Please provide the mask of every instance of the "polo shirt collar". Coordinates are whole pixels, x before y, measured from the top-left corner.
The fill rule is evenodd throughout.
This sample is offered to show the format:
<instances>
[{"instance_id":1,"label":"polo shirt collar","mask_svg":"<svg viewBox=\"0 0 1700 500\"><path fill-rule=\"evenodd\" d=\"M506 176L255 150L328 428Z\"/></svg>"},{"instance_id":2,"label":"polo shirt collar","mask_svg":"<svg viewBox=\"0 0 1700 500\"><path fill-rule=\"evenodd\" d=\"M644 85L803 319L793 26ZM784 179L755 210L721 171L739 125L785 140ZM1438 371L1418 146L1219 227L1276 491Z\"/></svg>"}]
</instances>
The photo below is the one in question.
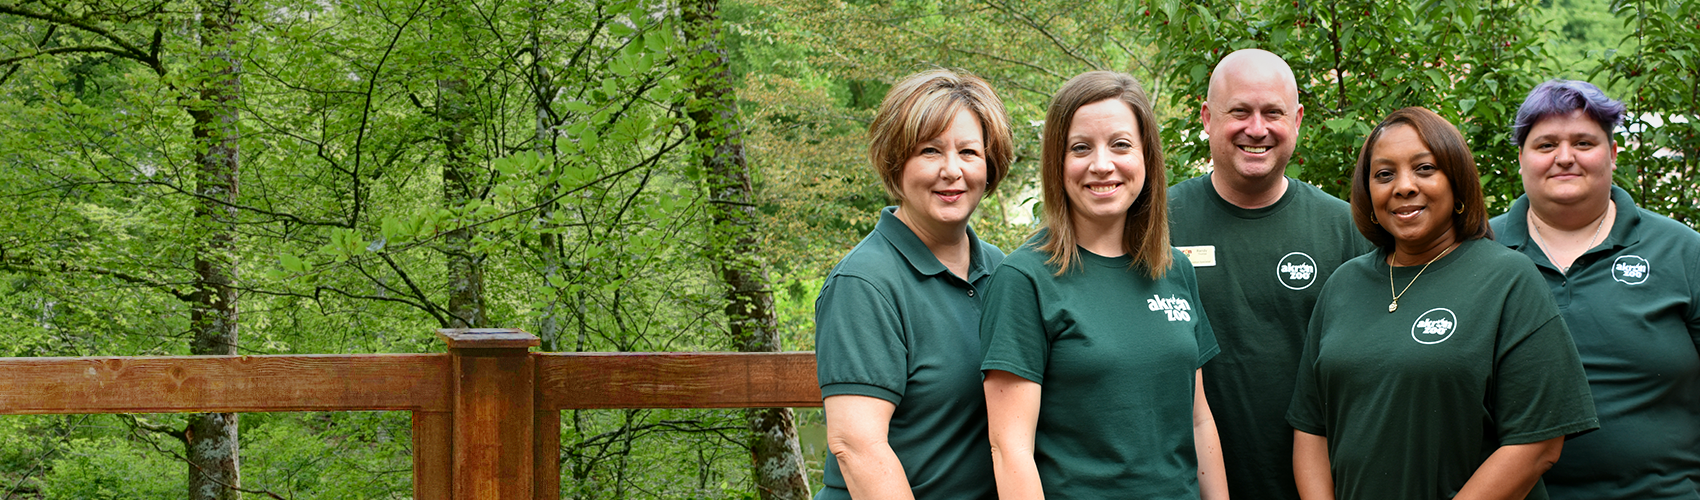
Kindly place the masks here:
<instances>
[{"instance_id":1,"label":"polo shirt collar","mask_svg":"<svg viewBox=\"0 0 1700 500\"><path fill-rule=\"evenodd\" d=\"M1639 242L1640 238L1638 227L1641 220L1641 214L1632 197L1620 187L1614 185L1610 188L1612 201L1617 205L1613 229L1602 242L1601 248L1614 249L1630 246ZM1509 247L1519 249L1528 244L1531 240L1528 230L1528 217L1530 205L1527 193L1516 199L1506 214L1508 223L1501 234L1495 235L1497 240Z\"/></svg>"},{"instance_id":2,"label":"polo shirt collar","mask_svg":"<svg viewBox=\"0 0 1700 500\"><path fill-rule=\"evenodd\" d=\"M904 257L906 261L916 272L926 276L951 275L950 271L946 268L912 230L895 215L896 206L882 208L880 219L876 225L875 231L879 233ZM966 281L973 282L990 272L985 267L986 258L983 246L970 226L967 231L971 250L971 261Z\"/></svg>"}]
</instances>

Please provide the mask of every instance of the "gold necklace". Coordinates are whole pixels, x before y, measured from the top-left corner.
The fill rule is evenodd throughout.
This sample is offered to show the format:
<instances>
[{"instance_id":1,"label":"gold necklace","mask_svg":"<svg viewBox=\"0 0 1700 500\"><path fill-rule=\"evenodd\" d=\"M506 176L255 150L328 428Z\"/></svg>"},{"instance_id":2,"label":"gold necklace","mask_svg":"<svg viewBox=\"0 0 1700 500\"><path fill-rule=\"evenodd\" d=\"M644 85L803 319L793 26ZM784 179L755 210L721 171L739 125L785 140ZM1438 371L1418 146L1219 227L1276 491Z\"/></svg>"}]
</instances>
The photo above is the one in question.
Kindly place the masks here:
<instances>
[{"instance_id":1,"label":"gold necklace","mask_svg":"<svg viewBox=\"0 0 1700 500\"><path fill-rule=\"evenodd\" d=\"M1426 269L1429 265L1443 257L1459 246L1461 241L1452 245L1425 264L1407 285L1404 290L1394 293L1393 263L1394 259L1392 255L1389 256L1389 275L1390 293L1392 293L1392 301L1388 307L1388 312L1392 313L1397 310L1399 298L1408 290Z\"/></svg>"},{"instance_id":2,"label":"gold necklace","mask_svg":"<svg viewBox=\"0 0 1700 500\"><path fill-rule=\"evenodd\" d=\"M1567 273L1569 266L1560 266L1557 261L1548 250L1547 245L1540 231L1539 223L1530 223L1535 229L1534 235L1538 247L1549 260L1562 274ZM1604 221L1611 212L1615 202L1608 201L1608 206L1596 222L1596 229L1582 250L1584 254L1595 245L1594 241L1599 235ZM1535 221L1546 222L1531 207L1529 213ZM1574 265L1574 259L1571 264Z\"/></svg>"}]
</instances>

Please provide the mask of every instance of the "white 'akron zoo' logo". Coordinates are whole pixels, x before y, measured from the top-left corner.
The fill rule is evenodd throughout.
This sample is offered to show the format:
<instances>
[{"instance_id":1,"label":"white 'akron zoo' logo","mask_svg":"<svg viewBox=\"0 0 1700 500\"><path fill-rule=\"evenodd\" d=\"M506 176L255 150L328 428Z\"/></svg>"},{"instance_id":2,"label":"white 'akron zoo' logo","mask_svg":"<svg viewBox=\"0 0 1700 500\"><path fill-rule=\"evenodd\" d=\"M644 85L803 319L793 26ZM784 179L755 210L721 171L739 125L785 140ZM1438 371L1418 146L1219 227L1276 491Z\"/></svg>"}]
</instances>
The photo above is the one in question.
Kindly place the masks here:
<instances>
[{"instance_id":1,"label":"white 'akron zoo' logo","mask_svg":"<svg viewBox=\"0 0 1700 500\"><path fill-rule=\"evenodd\" d=\"M1293 252L1286 254L1277 264L1277 277L1280 282L1289 289L1300 290L1307 288L1314 283L1317 273L1317 265L1311 257L1301 252Z\"/></svg>"},{"instance_id":2,"label":"white 'akron zoo' logo","mask_svg":"<svg viewBox=\"0 0 1700 500\"><path fill-rule=\"evenodd\" d=\"M1147 300L1149 311L1164 311L1169 322L1184 321L1189 322L1193 320L1190 314L1192 308L1186 299L1179 298L1172 296L1166 299L1154 294L1152 298Z\"/></svg>"},{"instance_id":3,"label":"white 'akron zoo' logo","mask_svg":"<svg viewBox=\"0 0 1700 500\"><path fill-rule=\"evenodd\" d=\"M1612 267L1612 275L1615 280L1630 285L1637 285L1645 282L1650 272L1649 262L1644 258L1634 255L1625 255L1616 259Z\"/></svg>"},{"instance_id":4,"label":"white 'akron zoo' logo","mask_svg":"<svg viewBox=\"0 0 1700 500\"><path fill-rule=\"evenodd\" d=\"M1445 308L1436 308L1422 313L1412 327L1412 338L1422 344L1436 344L1447 340L1457 330L1457 318L1453 312Z\"/></svg>"}]
</instances>

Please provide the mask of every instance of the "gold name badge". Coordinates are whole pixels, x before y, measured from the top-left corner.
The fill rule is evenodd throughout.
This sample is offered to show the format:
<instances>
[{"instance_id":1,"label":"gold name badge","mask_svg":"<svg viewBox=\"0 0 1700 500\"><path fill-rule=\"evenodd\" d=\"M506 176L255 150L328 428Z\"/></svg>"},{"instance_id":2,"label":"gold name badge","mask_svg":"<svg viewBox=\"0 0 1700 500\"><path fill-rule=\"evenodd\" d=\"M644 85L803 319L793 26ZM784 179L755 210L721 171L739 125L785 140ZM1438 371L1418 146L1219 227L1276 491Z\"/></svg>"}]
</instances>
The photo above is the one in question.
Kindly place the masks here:
<instances>
[{"instance_id":1,"label":"gold name badge","mask_svg":"<svg viewBox=\"0 0 1700 500\"><path fill-rule=\"evenodd\" d=\"M1185 254L1194 267L1212 267L1216 265L1215 249L1213 245L1204 245L1202 246L1189 246L1175 247Z\"/></svg>"}]
</instances>

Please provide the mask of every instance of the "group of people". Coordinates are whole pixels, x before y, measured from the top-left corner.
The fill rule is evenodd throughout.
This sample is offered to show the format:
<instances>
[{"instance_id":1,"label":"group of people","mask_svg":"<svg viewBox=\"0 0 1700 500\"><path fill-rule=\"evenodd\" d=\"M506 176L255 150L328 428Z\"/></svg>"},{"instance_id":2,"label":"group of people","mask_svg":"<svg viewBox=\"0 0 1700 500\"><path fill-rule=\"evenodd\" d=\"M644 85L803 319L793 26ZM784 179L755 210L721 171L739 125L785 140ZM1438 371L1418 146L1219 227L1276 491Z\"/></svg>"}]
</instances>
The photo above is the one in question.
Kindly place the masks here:
<instances>
[{"instance_id":1,"label":"group of people","mask_svg":"<svg viewBox=\"0 0 1700 500\"><path fill-rule=\"evenodd\" d=\"M1506 213L1489 217L1471 148L1454 125L1423 107L1402 108L1381 121L1365 139L1352 174L1349 204L1285 175L1304 117L1293 72L1275 53L1246 48L1219 61L1199 116L1211 148L1211 173L1169 186L1153 105L1134 77L1098 70L1065 82L1048 104L1040 156L1043 228L1008 255L974 235L969 216L1007 174L1015 153L1003 103L984 80L944 69L915 74L892 86L869 127L869 159L897 206L883 209L875 229L830 272L816 304L818 372L832 457L818 499L1248 498L1297 499L1700 499L1700 232L1641 208L1612 182L1618 145L1612 135L1626 108L1586 82L1551 80L1531 90L1510 128L1526 193Z\"/></svg>"}]
</instances>

